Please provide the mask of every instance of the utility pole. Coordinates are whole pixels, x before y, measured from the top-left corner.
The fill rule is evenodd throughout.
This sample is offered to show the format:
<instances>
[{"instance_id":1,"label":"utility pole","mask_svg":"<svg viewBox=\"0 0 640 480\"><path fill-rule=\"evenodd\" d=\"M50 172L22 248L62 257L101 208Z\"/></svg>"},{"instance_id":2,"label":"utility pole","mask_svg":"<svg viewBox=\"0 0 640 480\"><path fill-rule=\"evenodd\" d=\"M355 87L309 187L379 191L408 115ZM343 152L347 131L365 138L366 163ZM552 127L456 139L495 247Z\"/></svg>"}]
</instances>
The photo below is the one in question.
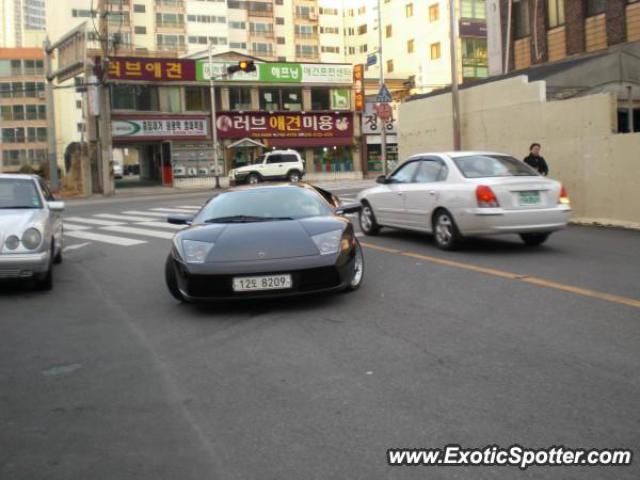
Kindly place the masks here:
<instances>
[{"instance_id":1,"label":"utility pole","mask_svg":"<svg viewBox=\"0 0 640 480\"><path fill-rule=\"evenodd\" d=\"M98 0L99 34L102 52L101 67L101 78L99 78L100 112L98 119L98 136L100 143L99 168L99 177L102 189L102 193L106 196L110 196L114 194L114 183L112 173L112 168L113 162L111 120L111 109L110 94L108 86L106 82L108 65L109 49L108 16L106 5L106 0Z\"/></svg>"},{"instance_id":2,"label":"utility pole","mask_svg":"<svg viewBox=\"0 0 640 480\"><path fill-rule=\"evenodd\" d=\"M215 174L215 189L220 189L219 169L218 144L216 118L216 101L214 85L213 58L212 60L212 45L211 38L209 38L208 45L209 80L210 86L211 119L212 138L213 146L213 157L216 171Z\"/></svg>"},{"instance_id":3,"label":"utility pole","mask_svg":"<svg viewBox=\"0 0 640 480\"><path fill-rule=\"evenodd\" d=\"M50 42L48 36L44 43L46 78L46 85L45 89L46 97L47 132L48 146L48 161L51 189L56 192L60 190L60 185L58 173L57 156L57 147L55 121L55 116L53 90L53 81L51 57L52 51Z\"/></svg>"},{"instance_id":4,"label":"utility pole","mask_svg":"<svg viewBox=\"0 0 640 480\"><path fill-rule=\"evenodd\" d=\"M379 43L378 47L379 63L380 75L379 79L380 89L382 89L384 85L383 47L383 42L381 4L381 0L378 0L377 4L378 12L378 36ZM381 130L381 158L383 165L383 173L386 177L388 175L386 131L386 121L381 119L380 118Z\"/></svg>"},{"instance_id":5,"label":"utility pole","mask_svg":"<svg viewBox=\"0 0 640 480\"><path fill-rule=\"evenodd\" d=\"M458 79L457 49L458 31L458 24L455 9L454 0L449 0L450 12L450 45L451 67L451 75L452 79L451 83L452 105L453 127L453 149L456 151L461 150L461 139L460 116L459 100Z\"/></svg>"}]
</instances>

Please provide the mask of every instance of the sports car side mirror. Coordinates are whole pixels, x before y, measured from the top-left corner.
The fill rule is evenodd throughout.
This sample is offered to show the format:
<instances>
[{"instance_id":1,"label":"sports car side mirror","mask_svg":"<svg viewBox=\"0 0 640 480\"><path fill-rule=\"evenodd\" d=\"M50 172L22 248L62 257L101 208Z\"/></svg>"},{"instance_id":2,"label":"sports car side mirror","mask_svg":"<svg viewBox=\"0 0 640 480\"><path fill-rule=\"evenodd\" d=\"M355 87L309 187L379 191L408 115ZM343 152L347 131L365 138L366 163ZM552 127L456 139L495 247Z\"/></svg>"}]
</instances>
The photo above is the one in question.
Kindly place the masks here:
<instances>
[{"instance_id":1,"label":"sports car side mirror","mask_svg":"<svg viewBox=\"0 0 640 480\"><path fill-rule=\"evenodd\" d=\"M65 206L64 202L62 201L50 201L46 203L49 209L49 210L59 212L64 210Z\"/></svg>"},{"instance_id":2,"label":"sports car side mirror","mask_svg":"<svg viewBox=\"0 0 640 480\"><path fill-rule=\"evenodd\" d=\"M191 225L192 222L194 217L190 215L176 214L172 214L167 217L167 222L171 224L180 225Z\"/></svg>"},{"instance_id":3,"label":"sports car side mirror","mask_svg":"<svg viewBox=\"0 0 640 480\"><path fill-rule=\"evenodd\" d=\"M335 214L340 215L356 213L360 212L362 208L361 204L357 203L352 203L348 204L345 204L340 206L335 209Z\"/></svg>"},{"instance_id":4,"label":"sports car side mirror","mask_svg":"<svg viewBox=\"0 0 640 480\"><path fill-rule=\"evenodd\" d=\"M386 184L390 183L390 181L386 176L382 175L381 175L376 178L376 183L381 184Z\"/></svg>"}]
</instances>

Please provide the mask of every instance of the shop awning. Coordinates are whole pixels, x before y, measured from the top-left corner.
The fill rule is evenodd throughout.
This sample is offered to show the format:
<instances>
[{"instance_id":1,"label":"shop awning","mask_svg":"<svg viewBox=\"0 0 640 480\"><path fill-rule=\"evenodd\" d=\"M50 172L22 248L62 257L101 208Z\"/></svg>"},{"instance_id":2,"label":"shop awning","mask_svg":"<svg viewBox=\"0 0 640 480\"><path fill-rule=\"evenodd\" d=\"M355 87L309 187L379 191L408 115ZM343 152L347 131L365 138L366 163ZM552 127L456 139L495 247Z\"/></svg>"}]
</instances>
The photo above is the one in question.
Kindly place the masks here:
<instances>
[{"instance_id":1,"label":"shop awning","mask_svg":"<svg viewBox=\"0 0 640 480\"><path fill-rule=\"evenodd\" d=\"M341 137L336 138L278 138L265 140L265 144L270 147L283 148L294 148L317 147L349 146L352 146L354 142L352 137Z\"/></svg>"},{"instance_id":2,"label":"shop awning","mask_svg":"<svg viewBox=\"0 0 640 480\"><path fill-rule=\"evenodd\" d=\"M250 138L244 138L231 144L227 147L228 149L237 148L256 148L254 147L264 148L265 146L264 144Z\"/></svg>"}]
</instances>

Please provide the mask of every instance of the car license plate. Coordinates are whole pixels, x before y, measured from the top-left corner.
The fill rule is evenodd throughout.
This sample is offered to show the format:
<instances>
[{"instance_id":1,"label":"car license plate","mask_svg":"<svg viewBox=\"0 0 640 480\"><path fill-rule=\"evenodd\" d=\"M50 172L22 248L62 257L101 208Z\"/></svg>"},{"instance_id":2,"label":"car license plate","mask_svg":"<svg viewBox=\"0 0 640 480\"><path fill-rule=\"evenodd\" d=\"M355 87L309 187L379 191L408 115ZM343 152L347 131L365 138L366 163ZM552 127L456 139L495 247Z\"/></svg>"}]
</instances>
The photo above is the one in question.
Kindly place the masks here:
<instances>
[{"instance_id":1,"label":"car license plate","mask_svg":"<svg viewBox=\"0 0 640 480\"><path fill-rule=\"evenodd\" d=\"M268 290L287 289L292 287L292 280L290 274L281 274L279 275L260 276L248 277L235 277L233 280L233 289L235 292L254 291Z\"/></svg>"},{"instance_id":2,"label":"car license plate","mask_svg":"<svg viewBox=\"0 0 640 480\"><path fill-rule=\"evenodd\" d=\"M524 206L533 205L538 205L540 202L540 191L520 191L519 194L519 199L520 205Z\"/></svg>"}]
</instances>

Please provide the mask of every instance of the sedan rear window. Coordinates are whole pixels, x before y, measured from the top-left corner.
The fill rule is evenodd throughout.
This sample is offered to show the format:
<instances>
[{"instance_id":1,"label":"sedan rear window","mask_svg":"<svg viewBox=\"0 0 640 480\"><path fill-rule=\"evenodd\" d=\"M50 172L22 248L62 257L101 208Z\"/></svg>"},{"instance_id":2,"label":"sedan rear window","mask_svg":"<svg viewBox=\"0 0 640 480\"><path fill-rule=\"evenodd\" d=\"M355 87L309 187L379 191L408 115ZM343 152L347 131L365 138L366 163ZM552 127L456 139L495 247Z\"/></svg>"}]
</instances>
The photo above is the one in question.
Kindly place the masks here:
<instances>
[{"instance_id":1,"label":"sedan rear window","mask_svg":"<svg viewBox=\"0 0 640 480\"><path fill-rule=\"evenodd\" d=\"M0 178L0 208L4 209L21 208L19 209L36 208L42 208L42 204L40 195L33 180L16 178Z\"/></svg>"},{"instance_id":2,"label":"sedan rear window","mask_svg":"<svg viewBox=\"0 0 640 480\"><path fill-rule=\"evenodd\" d=\"M538 174L531 168L523 162L515 158L504 155L468 155L470 156L454 157L453 159L455 163L464 176L468 178L502 177L519 176L537 176Z\"/></svg>"}]
</instances>

